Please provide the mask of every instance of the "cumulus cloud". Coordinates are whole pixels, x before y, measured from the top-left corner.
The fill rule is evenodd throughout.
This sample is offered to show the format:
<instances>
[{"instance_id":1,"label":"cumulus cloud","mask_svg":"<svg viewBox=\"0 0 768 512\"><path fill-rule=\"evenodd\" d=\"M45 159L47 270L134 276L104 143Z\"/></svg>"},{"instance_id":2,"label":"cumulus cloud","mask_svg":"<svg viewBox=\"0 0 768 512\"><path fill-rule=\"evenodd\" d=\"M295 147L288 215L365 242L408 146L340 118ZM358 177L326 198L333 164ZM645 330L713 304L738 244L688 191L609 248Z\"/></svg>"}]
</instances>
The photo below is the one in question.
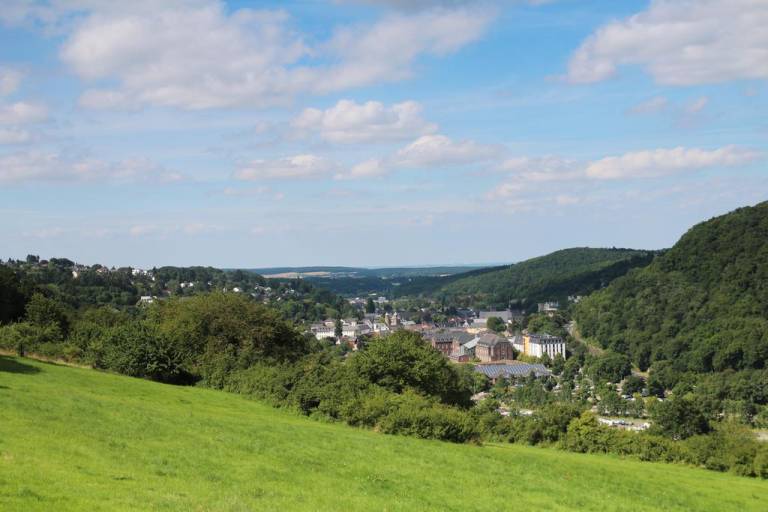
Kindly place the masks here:
<instances>
[{"instance_id":1,"label":"cumulus cloud","mask_svg":"<svg viewBox=\"0 0 768 512\"><path fill-rule=\"evenodd\" d=\"M373 158L375 159L369 159L352 166L348 172L337 173L334 178L338 180L344 180L359 179L375 177L379 177L387 174L391 171L391 167L383 160Z\"/></svg>"},{"instance_id":2,"label":"cumulus cloud","mask_svg":"<svg viewBox=\"0 0 768 512\"><path fill-rule=\"evenodd\" d=\"M302 154L294 156L271 160L254 160L237 170L234 175L236 179L248 181L267 180L296 179L318 178L327 177L340 170L340 166L327 158L310 154Z\"/></svg>"},{"instance_id":3,"label":"cumulus cloud","mask_svg":"<svg viewBox=\"0 0 768 512\"><path fill-rule=\"evenodd\" d=\"M500 170L510 172L511 175L518 179L531 182L559 181L573 179L580 179L583 175L583 163L553 155L548 155L541 157L516 157L505 160L499 167Z\"/></svg>"},{"instance_id":4,"label":"cumulus cloud","mask_svg":"<svg viewBox=\"0 0 768 512\"><path fill-rule=\"evenodd\" d=\"M398 151L393 158L395 164L402 167L412 167L421 168L426 167L460 165L478 163L496 158L503 152L502 146L482 144L471 140L455 141L444 135L426 135L419 138L412 143Z\"/></svg>"},{"instance_id":5,"label":"cumulus cloud","mask_svg":"<svg viewBox=\"0 0 768 512\"><path fill-rule=\"evenodd\" d=\"M655 96L639 103L628 110L632 114L651 114L664 111L668 108L669 102L665 96Z\"/></svg>"},{"instance_id":6,"label":"cumulus cloud","mask_svg":"<svg viewBox=\"0 0 768 512\"><path fill-rule=\"evenodd\" d=\"M298 94L327 93L383 81L399 80L410 76L413 62L419 55L443 55L454 51L480 37L492 18L491 13L479 8L434 9L409 16L391 14L372 24L338 28L327 41L309 47L301 34L291 28L289 16L283 11L244 9L228 12L222 3L211 0L178 1L146 9L141 1L135 12L127 8L95 8L66 40L61 51L62 60L85 80L110 80L118 83L118 87L90 89L80 99L81 106L92 108L122 108L145 104L194 109L242 106L264 107L285 104Z\"/></svg>"},{"instance_id":7,"label":"cumulus cloud","mask_svg":"<svg viewBox=\"0 0 768 512\"><path fill-rule=\"evenodd\" d=\"M395 14L387 16L373 25L362 25L338 29L323 49L340 63L322 72L322 79L317 84L316 91L323 93L385 81L400 80L412 76L412 63L421 55L442 56L453 52L481 37L494 17L494 11L482 8L459 8L455 9L435 9L408 15Z\"/></svg>"},{"instance_id":8,"label":"cumulus cloud","mask_svg":"<svg viewBox=\"0 0 768 512\"><path fill-rule=\"evenodd\" d=\"M183 179L181 174L169 171L145 159L138 159L109 162L92 158L71 158L56 152L29 151L2 155L0 159L0 184L16 184L28 182L44 182L71 183L93 181L132 182L142 181L163 182L174 182Z\"/></svg>"},{"instance_id":9,"label":"cumulus cloud","mask_svg":"<svg viewBox=\"0 0 768 512\"><path fill-rule=\"evenodd\" d=\"M422 108L419 103L412 101L395 104L389 107L377 101L369 101L361 104L348 100L341 100L334 106L325 110L310 108L306 109L290 123L293 128L301 133L316 133L324 140L335 143L381 142L413 138L425 134L434 133L437 129L436 125L429 123L421 116Z\"/></svg>"},{"instance_id":10,"label":"cumulus cloud","mask_svg":"<svg viewBox=\"0 0 768 512\"><path fill-rule=\"evenodd\" d=\"M705 95L694 100L686 105L684 110L686 114L693 115L700 113L707 106L709 102L709 98Z\"/></svg>"},{"instance_id":11,"label":"cumulus cloud","mask_svg":"<svg viewBox=\"0 0 768 512\"><path fill-rule=\"evenodd\" d=\"M593 162L588 165L585 172L589 178L601 179L649 178L714 167L729 167L745 165L758 159L761 155L755 151L731 145L713 150L679 147L671 149L660 149L632 152L619 156L607 157Z\"/></svg>"},{"instance_id":12,"label":"cumulus cloud","mask_svg":"<svg viewBox=\"0 0 768 512\"><path fill-rule=\"evenodd\" d=\"M570 59L567 76L572 83L593 83L615 76L619 67L626 65L639 65L648 71L658 83L668 85L693 85L743 79L768 79L768 6L768 2L761 0L653 0L649 8L622 21L614 21L601 27L584 41Z\"/></svg>"},{"instance_id":13,"label":"cumulus cloud","mask_svg":"<svg viewBox=\"0 0 768 512\"><path fill-rule=\"evenodd\" d=\"M508 200L529 199L538 195L545 196L563 206L580 202L573 192L578 189L586 192L596 181L615 180L630 180L648 178L659 178L685 172L691 172L718 167L736 167L746 165L763 157L758 151L731 145L711 150L680 147L669 149L656 149L632 152L590 161L580 161L556 156L511 158L503 162L498 169L509 173L505 181L501 182L485 195L490 200Z\"/></svg>"},{"instance_id":14,"label":"cumulus cloud","mask_svg":"<svg viewBox=\"0 0 768 512\"><path fill-rule=\"evenodd\" d=\"M15 92L18 88L21 82L23 76L21 72L17 70L8 68L0 68L0 96L6 96Z\"/></svg>"},{"instance_id":15,"label":"cumulus cloud","mask_svg":"<svg viewBox=\"0 0 768 512\"><path fill-rule=\"evenodd\" d=\"M454 140L444 135L423 135L413 142L393 153L381 158L371 158L357 164L349 169L341 171L334 176L336 180L358 179L383 176L399 169L425 169L439 167L445 167L464 166L474 164L486 164L501 157L504 151L504 147L500 145L481 144L471 140Z\"/></svg>"},{"instance_id":16,"label":"cumulus cloud","mask_svg":"<svg viewBox=\"0 0 768 512\"><path fill-rule=\"evenodd\" d=\"M30 132L17 128L4 129L0 127L0 145L23 144L32 141L32 136Z\"/></svg>"},{"instance_id":17,"label":"cumulus cloud","mask_svg":"<svg viewBox=\"0 0 768 512\"><path fill-rule=\"evenodd\" d=\"M48 113L47 106L40 104L20 101L8 104L0 104L0 124L12 124L16 125L32 123L43 121L47 119Z\"/></svg>"}]
</instances>

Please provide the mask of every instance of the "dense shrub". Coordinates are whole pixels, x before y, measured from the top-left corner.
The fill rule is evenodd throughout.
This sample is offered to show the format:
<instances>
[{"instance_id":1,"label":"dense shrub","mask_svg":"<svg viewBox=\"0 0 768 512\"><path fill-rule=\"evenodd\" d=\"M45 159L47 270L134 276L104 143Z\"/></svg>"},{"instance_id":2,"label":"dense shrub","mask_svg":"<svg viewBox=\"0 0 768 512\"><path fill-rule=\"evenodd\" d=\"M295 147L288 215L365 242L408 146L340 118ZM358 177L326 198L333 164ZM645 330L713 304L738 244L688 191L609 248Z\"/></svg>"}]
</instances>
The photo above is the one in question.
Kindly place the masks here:
<instances>
[{"instance_id":1,"label":"dense shrub","mask_svg":"<svg viewBox=\"0 0 768 512\"><path fill-rule=\"evenodd\" d=\"M354 355L349 362L354 372L366 381L381 386L398 394L409 388L414 389L423 394L437 397L446 404L469 405L473 384L465 373L461 373L440 353L423 340L420 334L408 331L398 331L390 336L372 341L365 350Z\"/></svg>"},{"instance_id":2,"label":"dense shrub","mask_svg":"<svg viewBox=\"0 0 768 512\"><path fill-rule=\"evenodd\" d=\"M435 439L462 443L479 439L479 434L469 414L461 410L433 402L412 392L406 392L396 398L397 406L381 419L377 425L378 430L384 433L406 435L428 439Z\"/></svg>"},{"instance_id":3,"label":"dense shrub","mask_svg":"<svg viewBox=\"0 0 768 512\"><path fill-rule=\"evenodd\" d=\"M110 329L103 335L103 355L101 359L105 368L130 376L147 378L163 382L183 382L189 378L181 367L181 359L173 344L154 324L147 322L135 322Z\"/></svg>"}]
</instances>

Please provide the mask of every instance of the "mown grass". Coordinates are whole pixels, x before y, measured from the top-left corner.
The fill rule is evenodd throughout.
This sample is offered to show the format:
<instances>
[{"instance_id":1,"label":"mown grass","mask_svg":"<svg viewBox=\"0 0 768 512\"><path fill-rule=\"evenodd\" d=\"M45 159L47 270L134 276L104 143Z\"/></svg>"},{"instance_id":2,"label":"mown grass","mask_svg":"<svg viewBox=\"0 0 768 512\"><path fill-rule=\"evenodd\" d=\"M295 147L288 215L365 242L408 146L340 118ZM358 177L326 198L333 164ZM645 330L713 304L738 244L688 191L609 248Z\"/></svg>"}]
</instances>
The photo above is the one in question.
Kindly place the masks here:
<instances>
[{"instance_id":1,"label":"mown grass","mask_svg":"<svg viewBox=\"0 0 768 512\"><path fill-rule=\"evenodd\" d=\"M477 447L397 437L309 420L232 394L197 388L175 387L83 369L69 368L23 359L0 357L0 510L185 510L456 510L539 510L650 511L714 510L765 511L768 507L768 482L680 466L634 462L611 457L572 454L555 450L506 445Z\"/></svg>"}]
</instances>

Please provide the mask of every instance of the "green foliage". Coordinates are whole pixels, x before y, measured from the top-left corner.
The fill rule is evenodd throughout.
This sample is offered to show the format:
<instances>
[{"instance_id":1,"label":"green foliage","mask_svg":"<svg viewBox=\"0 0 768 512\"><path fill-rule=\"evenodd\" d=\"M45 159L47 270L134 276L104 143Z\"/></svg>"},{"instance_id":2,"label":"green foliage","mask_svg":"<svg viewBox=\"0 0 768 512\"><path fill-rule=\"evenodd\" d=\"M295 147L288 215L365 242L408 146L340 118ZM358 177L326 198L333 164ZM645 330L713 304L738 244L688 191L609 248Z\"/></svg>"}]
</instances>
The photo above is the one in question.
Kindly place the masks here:
<instances>
[{"instance_id":1,"label":"green foliage","mask_svg":"<svg viewBox=\"0 0 768 512\"><path fill-rule=\"evenodd\" d=\"M365 350L354 355L349 362L355 372L367 381L398 393L410 388L424 394L437 397L445 403L451 404L468 405L472 390L471 383L460 379L454 366L438 351L433 348L417 333L401 330L386 337L372 341Z\"/></svg>"},{"instance_id":2,"label":"green foliage","mask_svg":"<svg viewBox=\"0 0 768 512\"><path fill-rule=\"evenodd\" d=\"M631 364L629 358L625 355L611 351L605 351L604 353L589 360L586 367L587 373L597 385L608 382L617 383L630 374L631 370Z\"/></svg>"},{"instance_id":3,"label":"green foliage","mask_svg":"<svg viewBox=\"0 0 768 512\"><path fill-rule=\"evenodd\" d=\"M21 281L18 274L8 267L4 265L0 264L0 325L6 323L20 319L24 315L27 298L23 291Z\"/></svg>"},{"instance_id":4,"label":"green foliage","mask_svg":"<svg viewBox=\"0 0 768 512\"><path fill-rule=\"evenodd\" d=\"M709 423L699 404L690 399L683 397L677 397L661 402L656 402L649 412L653 421L653 431L674 439L685 439L692 436L707 433L710 429Z\"/></svg>"},{"instance_id":5,"label":"green foliage","mask_svg":"<svg viewBox=\"0 0 768 512\"><path fill-rule=\"evenodd\" d=\"M668 360L677 372L717 372L727 370L763 369L768 359L768 289L763 284L768 281L768 202L753 207L743 208L700 224L688 231L672 249L660 256L647 268L632 271L612 283L609 287L586 298L576 307L575 314L581 333L608 348L630 355L634 363L642 369Z\"/></svg>"},{"instance_id":6,"label":"green foliage","mask_svg":"<svg viewBox=\"0 0 768 512\"><path fill-rule=\"evenodd\" d=\"M57 301L47 297L39 293L34 293L26 306L26 318L28 322L41 327L52 326L56 326L60 331L66 335L69 327L69 317L64 307Z\"/></svg>"},{"instance_id":7,"label":"green foliage","mask_svg":"<svg viewBox=\"0 0 768 512\"><path fill-rule=\"evenodd\" d=\"M56 324L39 325L26 322L19 322L0 327L0 348L17 353L22 356L26 354L37 354L49 357L57 357L63 349L61 345L63 340L62 332Z\"/></svg>"},{"instance_id":8,"label":"green foliage","mask_svg":"<svg viewBox=\"0 0 768 512\"><path fill-rule=\"evenodd\" d=\"M267 360L282 361L295 360L308 352L308 342L275 311L255 302L240 294L211 293L182 300L177 299L161 302L149 310L149 317L158 324L160 330L173 344L187 371L201 377L209 385L216 387L224 386L230 373L248 368L258 362Z\"/></svg>"},{"instance_id":9,"label":"green foliage","mask_svg":"<svg viewBox=\"0 0 768 512\"><path fill-rule=\"evenodd\" d=\"M487 328L495 332L500 333L506 331L506 324L501 318L492 316L487 319Z\"/></svg>"},{"instance_id":10,"label":"green foliage","mask_svg":"<svg viewBox=\"0 0 768 512\"><path fill-rule=\"evenodd\" d=\"M511 301L519 301L532 308L536 302L554 299L564 301L571 295L582 295L587 294L604 286L614 278L624 274L631 268L647 265L653 257L653 252L624 249L605 249L575 248L558 251L548 255L532 259L506 267L470 273L465 277L459 276L451 276L451 282L440 289L438 293L450 296L472 296L476 302L507 307Z\"/></svg>"},{"instance_id":11,"label":"green foliage","mask_svg":"<svg viewBox=\"0 0 768 512\"><path fill-rule=\"evenodd\" d=\"M112 328L103 335L102 346L103 354L101 361L104 367L129 376L146 378L163 382L176 382L183 381L186 377L181 365L181 358L170 340L153 324L145 321L129 323Z\"/></svg>"},{"instance_id":12,"label":"green foliage","mask_svg":"<svg viewBox=\"0 0 768 512\"><path fill-rule=\"evenodd\" d=\"M378 429L384 433L406 435L426 439L436 439L455 442L467 442L479 439L479 434L470 416L467 412L432 402L412 392L407 392L396 397L397 404L377 424Z\"/></svg>"}]
</instances>

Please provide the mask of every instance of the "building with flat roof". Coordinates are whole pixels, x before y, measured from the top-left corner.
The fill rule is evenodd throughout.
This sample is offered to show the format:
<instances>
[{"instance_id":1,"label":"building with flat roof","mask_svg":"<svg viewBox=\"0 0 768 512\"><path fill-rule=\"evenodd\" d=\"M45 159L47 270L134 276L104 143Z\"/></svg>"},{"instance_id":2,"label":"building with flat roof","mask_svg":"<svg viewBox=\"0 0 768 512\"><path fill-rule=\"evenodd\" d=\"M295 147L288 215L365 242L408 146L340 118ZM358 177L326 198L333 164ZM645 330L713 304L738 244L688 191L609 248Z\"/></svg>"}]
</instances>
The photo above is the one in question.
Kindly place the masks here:
<instances>
[{"instance_id":1,"label":"building with flat roof","mask_svg":"<svg viewBox=\"0 0 768 512\"><path fill-rule=\"evenodd\" d=\"M523 340L523 354L534 357L542 357L546 355L553 358L560 354L564 359L566 356L566 348L564 340L560 337L544 333L540 334L525 334L522 336Z\"/></svg>"}]
</instances>

